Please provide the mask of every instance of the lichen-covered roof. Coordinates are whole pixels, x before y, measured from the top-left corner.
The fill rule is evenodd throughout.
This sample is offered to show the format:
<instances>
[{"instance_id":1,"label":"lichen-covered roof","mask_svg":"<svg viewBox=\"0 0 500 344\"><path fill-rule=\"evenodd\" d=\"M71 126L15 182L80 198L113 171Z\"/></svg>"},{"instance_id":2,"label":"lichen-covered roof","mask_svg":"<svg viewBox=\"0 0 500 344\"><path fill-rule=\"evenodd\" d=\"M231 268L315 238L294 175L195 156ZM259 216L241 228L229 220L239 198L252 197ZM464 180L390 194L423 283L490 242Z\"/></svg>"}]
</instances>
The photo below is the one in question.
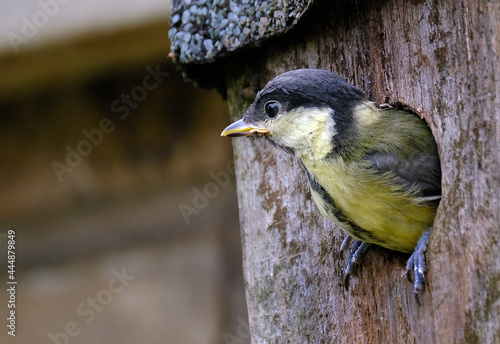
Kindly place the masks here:
<instances>
[{"instance_id":1,"label":"lichen-covered roof","mask_svg":"<svg viewBox=\"0 0 500 344\"><path fill-rule=\"evenodd\" d=\"M236 1L228 0L173 0L170 17L170 26L169 37L171 41L171 54L175 57L176 61L182 64L203 63L212 62L219 58L246 46L260 43L262 40L285 32L295 25L314 0L240 0Z\"/></svg>"}]
</instances>

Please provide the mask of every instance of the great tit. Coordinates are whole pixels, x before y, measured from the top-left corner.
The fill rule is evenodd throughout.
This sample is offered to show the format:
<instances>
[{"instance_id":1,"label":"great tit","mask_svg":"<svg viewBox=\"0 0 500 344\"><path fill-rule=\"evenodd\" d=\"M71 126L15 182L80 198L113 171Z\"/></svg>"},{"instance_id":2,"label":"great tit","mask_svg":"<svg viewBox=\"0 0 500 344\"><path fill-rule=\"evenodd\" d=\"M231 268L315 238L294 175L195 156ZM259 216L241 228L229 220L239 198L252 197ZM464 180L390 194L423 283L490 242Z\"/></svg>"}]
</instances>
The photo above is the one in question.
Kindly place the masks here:
<instances>
[{"instance_id":1,"label":"great tit","mask_svg":"<svg viewBox=\"0 0 500 344\"><path fill-rule=\"evenodd\" d=\"M412 254L408 261L406 269L407 277L411 282L411 270L415 270L414 292L418 303L418 296L424 289L426 267L425 252L429 237L429 229L432 225L441 196L441 169L436 142L429 128L423 120L413 113L392 108L379 108L369 101L362 90L351 85L334 73L317 69L299 69L282 74L271 81L260 91L242 118L225 128L221 135L230 137L241 136L252 136L265 137L277 146L300 159L307 175L312 196L321 214L334 222L348 235L341 246L341 251L354 239L344 275L344 284L347 288L348 279L370 245L375 244L393 250Z\"/></svg>"}]
</instances>

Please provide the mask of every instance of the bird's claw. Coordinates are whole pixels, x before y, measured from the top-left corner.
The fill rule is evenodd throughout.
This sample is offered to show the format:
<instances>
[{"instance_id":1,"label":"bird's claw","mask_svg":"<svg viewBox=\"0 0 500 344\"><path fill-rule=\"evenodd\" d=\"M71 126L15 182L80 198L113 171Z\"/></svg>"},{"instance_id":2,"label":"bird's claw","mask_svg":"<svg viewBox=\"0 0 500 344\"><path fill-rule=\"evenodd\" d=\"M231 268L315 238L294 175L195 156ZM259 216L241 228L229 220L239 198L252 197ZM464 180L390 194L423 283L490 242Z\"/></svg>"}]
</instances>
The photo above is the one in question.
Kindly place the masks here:
<instances>
[{"instance_id":1,"label":"bird's claw","mask_svg":"<svg viewBox=\"0 0 500 344\"><path fill-rule=\"evenodd\" d=\"M416 301L420 306L419 296L424 290L425 286L428 282L425 275L427 271L427 266L425 258L425 253L428 245L430 230L428 227L424 232L417 243L414 251L408 260L406 267L406 276L410 282L414 283L414 293ZM348 289L349 278L360 264L365 253L371 245L371 244L355 240L350 246L353 237L347 236L343 241L340 248L341 252L345 251L350 244L349 256L343 279L344 287ZM411 271L413 270L414 274L414 282L412 280Z\"/></svg>"},{"instance_id":2,"label":"bird's claw","mask_svg":"<svg viewBox=\"0 0 500 344\"><path fill-rule=\"evenodd\" d=\"M366 243L358 240L355 240L351 246L348 260L344 275L343 283L345 288L348 289L349 279L351 275L352 275L354 271L360 264L364 255L370 246L371 244ZM352 238L348 235L344 240L341 246L341 252L345 250L345 249L349 244Z\"/></svg>"},{"instance_id":3,"label":"bird's claw","mask_svg":"<svg viewBox=\"0 0 500 344\"><path fill-rule=\"evenodd\" d=\"M347 235L344 239L340 247L340 251L341 253L345 251L345 250L352 240L352 237L348 235Z\"/></svg>"},{"instance_id":4,"label":"bird's claw","mask_svg":"<svg viewBox=\"0 0 500 344\"><path fill-rule=\"evenodd\" d=\"M411 273L412 269L414 272L414 293L416 301L420 306L419 296L423 291L425 286L428 282L425 276L427 269L425 258L425 254L427 247L429 239L429 235L430 231L429 228L424 231L416 246L414 251L408 260L406 267L406 275L409 281L412 282Z\"/></svg>"}]
</instances>

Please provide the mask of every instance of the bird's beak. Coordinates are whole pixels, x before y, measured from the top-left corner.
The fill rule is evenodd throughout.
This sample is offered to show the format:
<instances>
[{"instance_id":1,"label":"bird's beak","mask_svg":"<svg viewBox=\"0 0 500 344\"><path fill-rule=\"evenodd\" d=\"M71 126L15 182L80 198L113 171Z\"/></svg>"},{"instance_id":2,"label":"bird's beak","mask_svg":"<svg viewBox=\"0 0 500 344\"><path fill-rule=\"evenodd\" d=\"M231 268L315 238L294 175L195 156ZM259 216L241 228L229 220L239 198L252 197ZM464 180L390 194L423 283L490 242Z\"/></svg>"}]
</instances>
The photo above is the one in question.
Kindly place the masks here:
<instances>
[{"instance_id":1,"label":"bird's beak","mask_svg":"<svg viewBox=\"0 0 500 344\"><path fill-rule=\"evenodd\" d=\"M269 134L269 130L266 128L260 127L250 124L244 122L242 118L226 127L221 134L221 136L231 137L244 136L250 136L256 134L264 135Z\"/></svg>"}]
</instances>

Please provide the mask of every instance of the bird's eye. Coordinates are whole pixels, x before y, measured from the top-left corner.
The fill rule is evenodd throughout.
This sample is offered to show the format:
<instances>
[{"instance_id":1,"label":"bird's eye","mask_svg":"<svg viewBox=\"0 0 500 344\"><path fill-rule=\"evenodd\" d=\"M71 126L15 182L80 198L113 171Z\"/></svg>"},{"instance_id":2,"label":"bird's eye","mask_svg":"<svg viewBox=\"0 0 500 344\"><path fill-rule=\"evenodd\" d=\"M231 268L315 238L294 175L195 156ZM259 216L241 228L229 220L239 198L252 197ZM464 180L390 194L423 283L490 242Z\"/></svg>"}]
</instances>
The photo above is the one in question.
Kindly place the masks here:
<instances>
[{"instance_id":1,"label":"bird's eye","mask_svg":"<svg viewBox=\"0 0 500 344\"><path fill-rule=\"evenodd\" d=\"M278 114L279 110L279 106L278 102L274 101L268 101L264 106L265 113L271 118L275 117Z\"/></svg>"}]
</instances>

